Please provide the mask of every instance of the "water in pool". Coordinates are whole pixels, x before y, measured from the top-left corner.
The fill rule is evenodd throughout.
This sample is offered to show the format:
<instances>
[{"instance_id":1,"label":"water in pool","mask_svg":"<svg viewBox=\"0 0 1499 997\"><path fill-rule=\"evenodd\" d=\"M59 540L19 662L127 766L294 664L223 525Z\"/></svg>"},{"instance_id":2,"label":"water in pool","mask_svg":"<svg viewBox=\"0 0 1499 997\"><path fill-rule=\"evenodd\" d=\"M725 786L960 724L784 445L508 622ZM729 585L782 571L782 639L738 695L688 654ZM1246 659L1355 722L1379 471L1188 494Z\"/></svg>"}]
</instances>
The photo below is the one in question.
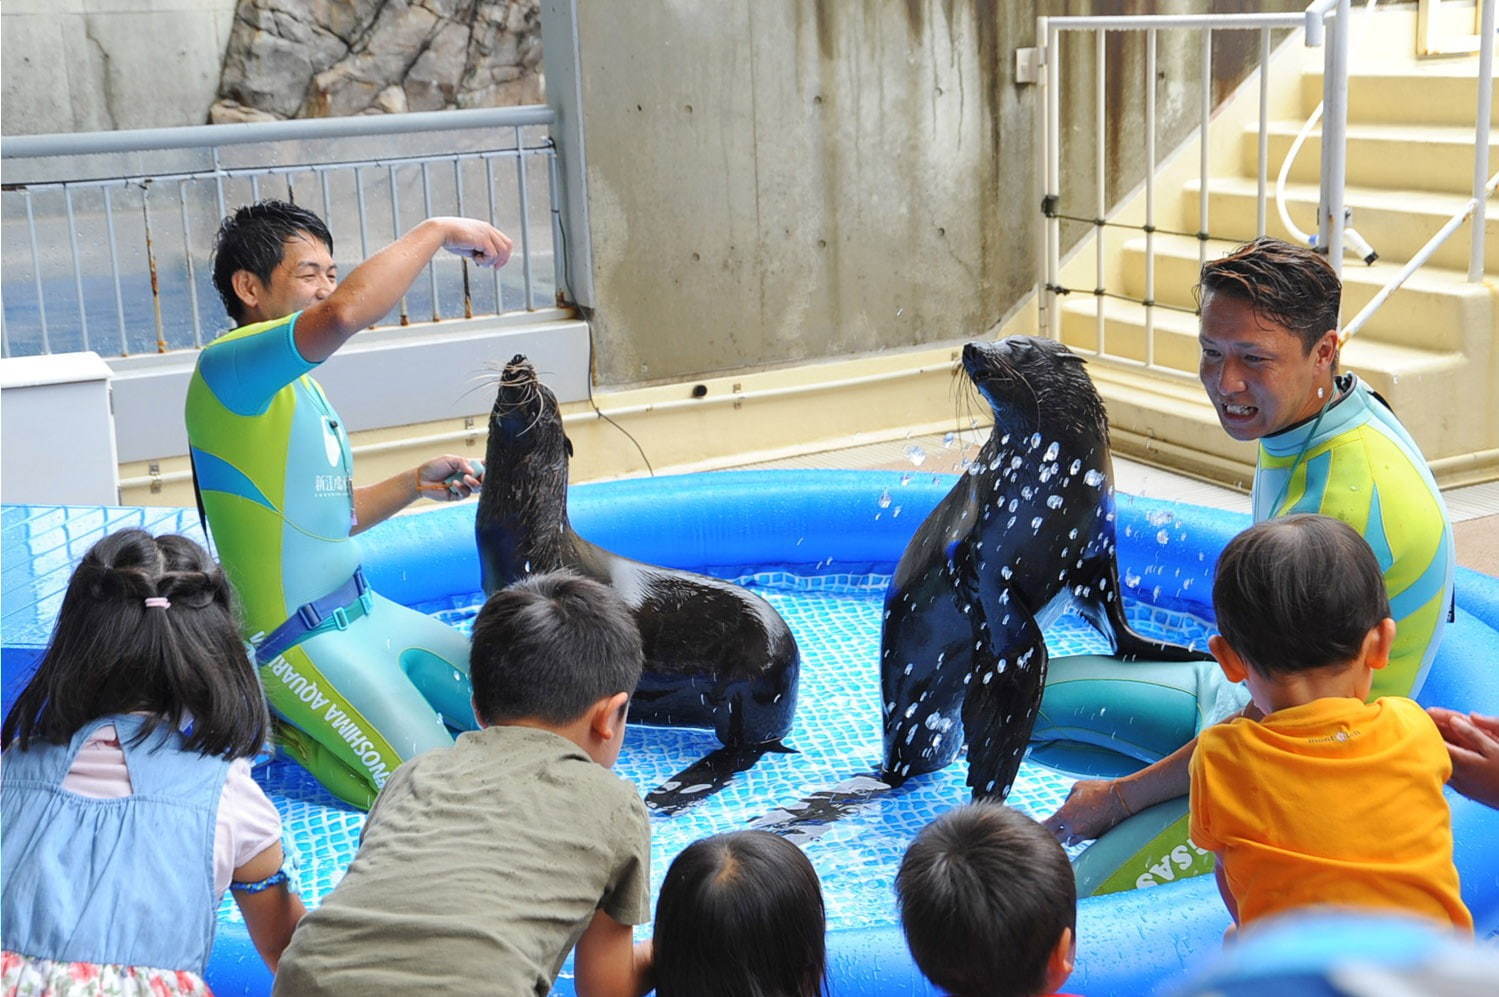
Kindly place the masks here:
<instances>
[{"instance_id":1,"label":"water in pool","mask_svg":"<svg viewBox=\"0 0 1499 997\"><path fill-rule=\"evenodd\" d=\"M884 574L835 574L808 576L769 571L735 579L763 595L787 619L802 649L802 666L796 723L785 742L796 753L768 754L712 798L675 816L652 818L652 881L656 891L672 858L690 842L706 835L744 828L755 819L858 774L875 772L882 757L878 655L883 596L890 577ZM901 853L918 830L941 812L968 799L963 758L944 770L914 779L839 820L805 847L822 880L830 929L895 923L892 883ZM311 906L331 890L354 855L364 815L339 805L297 765L271 760L256 772L281 811L287 844L295 859L304 897ZM634 783L643 795L719 745L711 731L631 726L615 772ZM1074 778L1029 762L1021 770L1007 803L1040 818L1051 812L1065 796ZM1128 619L1141 634L1204 646L1208 631L1203 620L1140 603L1126 603ZM1107 652L1107 642L1078 616L1067 614L1046 631L1051 655ZM417 607L467 631L483 597L478 594ZM227 896L219 916L237 921L238 910Z\"/></svg>"}]
</instances>

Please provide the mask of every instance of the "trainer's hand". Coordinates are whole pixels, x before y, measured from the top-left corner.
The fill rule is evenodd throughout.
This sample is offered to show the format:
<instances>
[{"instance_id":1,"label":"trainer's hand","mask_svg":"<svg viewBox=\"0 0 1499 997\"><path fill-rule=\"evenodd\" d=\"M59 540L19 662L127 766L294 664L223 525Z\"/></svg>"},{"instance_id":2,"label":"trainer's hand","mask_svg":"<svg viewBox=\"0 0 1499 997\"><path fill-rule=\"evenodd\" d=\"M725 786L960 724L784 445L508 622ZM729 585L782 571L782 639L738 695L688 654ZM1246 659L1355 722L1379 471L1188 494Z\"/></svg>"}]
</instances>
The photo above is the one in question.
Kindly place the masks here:
<instances>
[{"instance_id":1,"label":"trainer's hand","mask_svg":"<svg viewBox=\"0 0 1499 997\"><path fill-rule=\"evenodd\" d=\"M1099 837L1129 816L1117 794L1110 789L1111 782L1099 780L1081 780L1075 783L1063 805L1041 823L1064 845L1068 846Z\"/></svg>"},{"instance_id":2,"label":"trainer's hand","mask_svg":"<svg viewBox=\"0 0 1499 997\"><path fill-rule=\"evenodd\" d=\"M482 479L475 476L473 467L467 459L454 455L442 455L426 462L417 469L416 476L418 490L421 496L437 501L454 501L466 498L478 491L482 485Z\"/></svg>"},{"instance_id":3,"label":"trainer's hand","mask_svg":"<svg viewBox=\"0 0 1499 997\"><path fill-rule=\"evenodd\" d=\"M1427 712L1435 722L1447 745L1453 768L1450 784L1460 794L1499 810L1499 718L1472 713L1466 714L1438 707L1430 707Z\"/></svg>"},{"instance_id":4,"label":"trainer's hand","mask_svg":"<svg viewBox=\"0 0 1499 997\"><path fill-rule=\"evenodd\" d=\"M435 220L444 224L444 235L443 248L449 252L469 258L478 265L496 268L504 265L510 257L513 247L512 240L501 231L486 223L475 219L458 217L443 217Z\"/></svg>"}]
</instances>

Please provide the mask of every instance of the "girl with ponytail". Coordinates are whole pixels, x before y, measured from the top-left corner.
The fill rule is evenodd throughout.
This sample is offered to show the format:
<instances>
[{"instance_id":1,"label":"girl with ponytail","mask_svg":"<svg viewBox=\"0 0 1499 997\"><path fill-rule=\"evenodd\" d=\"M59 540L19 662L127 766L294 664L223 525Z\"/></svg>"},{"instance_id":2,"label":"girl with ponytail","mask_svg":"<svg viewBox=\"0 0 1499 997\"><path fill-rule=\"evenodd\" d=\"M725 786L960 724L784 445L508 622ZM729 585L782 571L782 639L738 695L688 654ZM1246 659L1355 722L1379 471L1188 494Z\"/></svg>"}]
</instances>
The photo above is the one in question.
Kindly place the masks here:
<instances>
[{"instance_id":1,"label":"girl with ponytail","mask_svg":"<svg viewBox=\"0 0 1499 997\"><path fill-rule=\"evenodd\" d=\"M182 536L154 536L134 528L109 535L89 550L69 581L52 639L35 672L0 726L3 765L0 769L0 919L5 931L0 989L5 994L207 994L201 974L211 952L218 900L231 889L258 949L273 971L304 908L284 874L279 815L251 776L251 761L266 742L269 722L264 695L239 634L231 591L221 570L198 544Z\"/></svg>"}]
</instances>

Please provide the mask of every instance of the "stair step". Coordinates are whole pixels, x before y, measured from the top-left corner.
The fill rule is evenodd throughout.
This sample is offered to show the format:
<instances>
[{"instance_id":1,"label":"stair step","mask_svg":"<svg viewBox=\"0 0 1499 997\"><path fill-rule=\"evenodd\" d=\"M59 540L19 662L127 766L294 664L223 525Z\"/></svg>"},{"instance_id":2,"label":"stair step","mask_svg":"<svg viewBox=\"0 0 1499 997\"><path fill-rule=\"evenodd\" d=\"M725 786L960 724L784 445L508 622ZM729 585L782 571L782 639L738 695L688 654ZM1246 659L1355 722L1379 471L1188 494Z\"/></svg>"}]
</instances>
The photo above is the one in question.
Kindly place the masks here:
<instances>
[{"instance_id":1,"label":"stair step","mask_svg":"<svg viewBox=\"0 0 1499 997\"><path fill-rule=\"evenodd\" d=\"M1353 209L1355 229L1371 243L1384 261L1399 263L1408 260L1467 202L1467 196L1410 190L1395 191L1372 188L1347 188L1344 202ZM1209 185L1209 216L1213 232L1228 239L1246 241L1256 234L1257 183L1251 178L1213 178ZM1430 265L1466 272L1471 249L1471 218L1450 235L1430 258ZM1285 203L1294 223L1307 232L1314 231L1319 192L1316 184L1287 183ZM1489 198L1485 226L1485 271L1499 275L1499 198ZM1267 235L1289 240L1292 236L1282 225L1274 204L1274 178L1267 184ZM1184 187L1183 204L1187 217L1196 217L1200 182L1194 178Z\"/></svg>"},{"instance_id":2,"label":"stair step","mask_svg":"<svg viewBox=\"0 0 1499 997\"><path fill-rule=\"evenodd\" d=\"M1474 160L1474 129L1450 125L1348 124L1346 183L1353 186L1472 194ZM1288 177L1298 182L1316 183L1319 179L1320 161L1320 126L1307 136ZM1279 121L1267 125L1269 162L1272 175L1276 174L1302 123ZM1258 126L1246 128L1242 136L1241 161L1243 175L1255 176L1258 162ZM1490 161L1499 164L1499 131L1490 136Z\"/></svg>"},{"instance_id":3,"label":"stair step","mask_svg":"<svg viewBox=\"0 0 1499 997\"><path fill-rule=\"evenodd\" d=\"M1477 57L1428 65L1418 64L1392 69L1371 70L1350 75L1348 90L1348 121L1361 123L1387 123L1416 122L1473 128L1477 116L1478 62ZM1303 115L1308 117L1323 98L1323 73L1309 72L1302 75L1300 96ZM1499 100L1494 100L1491 110L1491 122L1499 125Z\"/></svg>"},{"instance_id":4,"label":"stair step","mask_svg":"<svg viewBox=\"0 0 1499 997\"><path fill-rule=\"evenodd\" d=\"M1468 359L1458 351L1432 350L1356 337L1345 345L1341 355L1341 367L1355 372L1391 403L1397 412L1422 409L1424 421L1448 422L1471 417L1472 401L1466 388ZM1197 317L1156 307L1153 318L1156 363L1172 370L1195 373L1198 365ZM1146 307L1134 302L1104 298L1105 342L1109 355L1137 362L1145 361ZM1096 298L1065 302L1062 306L1062 342L1086 355L1097 350ZM1190 392L1176 391L1184 404ZM1201 412L1191 417L1202 420ZM1106 359L1097 362L1107 367Z\"/></svg>"},{"instance_id":5,"label":"stair step","mask_svg":"<svg viewBox=\"0 0 1499 997\"><path fill-rule=\"evenodd\" d=\"M1494 297L1485 283L1468 283L1464 272L1428 266L1417 271L1379 309L1360 333L1361 338L1402 344L1437 352L1460 352L1487 342L1494 326ZM1192 290L1200 275L1198 241L1189 237L1157 234L1155 238L1155 295L1158 302L1189 309L1196 308ZM1342 321L1348 322L1399 272L1400 264L1380 260L1372 266L1344 261ZM1118 290L1131 298L1144 298L1146 240L1142 235L1124 244L1124 286ZM1220 258L1238 245L1230 241L1210 240L1205 251L1208 259Z\"/></svg>"}]
</instances>

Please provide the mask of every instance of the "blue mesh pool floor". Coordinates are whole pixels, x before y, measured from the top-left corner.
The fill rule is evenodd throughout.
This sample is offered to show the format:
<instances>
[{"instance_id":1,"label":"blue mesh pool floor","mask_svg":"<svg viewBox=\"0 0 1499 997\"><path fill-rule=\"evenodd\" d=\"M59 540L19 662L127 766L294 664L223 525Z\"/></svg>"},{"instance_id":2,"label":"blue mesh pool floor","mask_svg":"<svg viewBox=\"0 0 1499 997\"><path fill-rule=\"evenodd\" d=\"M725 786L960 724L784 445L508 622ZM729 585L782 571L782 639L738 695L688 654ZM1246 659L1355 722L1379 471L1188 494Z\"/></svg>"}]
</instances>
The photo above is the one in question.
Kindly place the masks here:
<instances>
[{"instance_id":1,"label":"blue mesh pool floor","mask_svg":"<svg viewBox=\"0 0 1499 997\"><path fill-rule=\"evenodd\" d=\"M803 659L796 721L785 743L797 753L767 755L716 796L676 816L652 818L652 884L656 891L673 856L699 837L746 827L753 819L859 774L874 773L882 757L878 663L880 620L888 574L800 576L769 571L736 579L764 596L784 616L798 639ZM944 811L967 800L966 761L962 758L946 769L910 781L842 818L804 847L822 879L830 929L894 923L892 883L901 854L918 830ZM335 885L355 852L364 814L339 805L297 765L274 760L255 770L279 808L306 902L315 904ZM616 771L645 794L719 745L710 731L630 726ZM1065 797L1073 777L1029 762L1022 767L1007 803L1038 818L1049 814ZM1126 606L1131 623L1142 633L1202 647L1208 633L1202 620L1135 602ZM1079 617L1068 613L1045 634L1051 655L1108 652L1107 641ZM418 607L467 631L482 599L479 595ZM238 920L238 911L227 897L220 917Z\"/></svg>"}]
</instances>

